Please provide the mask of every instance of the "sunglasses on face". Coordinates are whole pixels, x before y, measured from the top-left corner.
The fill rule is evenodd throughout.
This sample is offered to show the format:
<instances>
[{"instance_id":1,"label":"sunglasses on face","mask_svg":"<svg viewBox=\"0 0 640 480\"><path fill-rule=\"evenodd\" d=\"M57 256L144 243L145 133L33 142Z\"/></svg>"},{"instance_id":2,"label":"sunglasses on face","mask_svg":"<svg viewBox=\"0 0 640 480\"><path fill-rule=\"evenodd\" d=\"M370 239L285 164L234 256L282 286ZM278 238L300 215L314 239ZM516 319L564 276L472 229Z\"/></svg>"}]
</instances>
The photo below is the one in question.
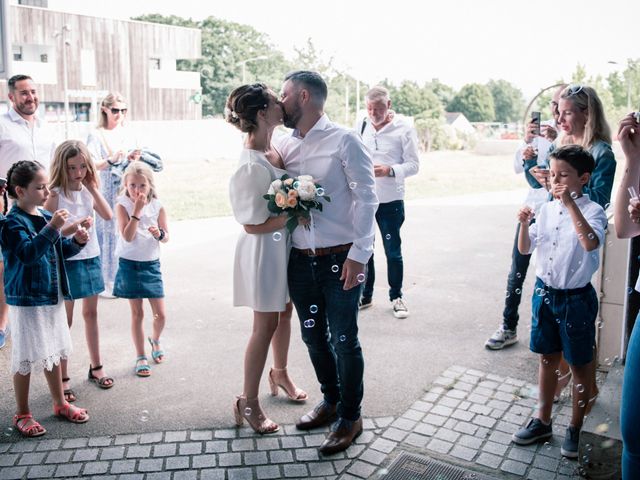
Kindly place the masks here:
<instances>
[{"instance_id":1,"label":"sunglasses on face","mask_svg":"<svg viewBox=\"0 0 640 480\"><path fill-rule=\"evenodd\" d=\"M128 109L126 108L120 108L122 109L114 108L110 108L111 113L114 115L116 115L120 113L125 114L127 114L126 113Z\"/></svg>"},{"instance_id":2,"label":"sunglasses on face","mask_svg":"<svg viewBox=\"0 0 640 480\"><path fill-rule=\"evenodd\" d=\"M582 91L583 90L583 86L578 84L573 84L568 87L568 96L572 96L576 95Z\"/></svg>"}]
</instances>

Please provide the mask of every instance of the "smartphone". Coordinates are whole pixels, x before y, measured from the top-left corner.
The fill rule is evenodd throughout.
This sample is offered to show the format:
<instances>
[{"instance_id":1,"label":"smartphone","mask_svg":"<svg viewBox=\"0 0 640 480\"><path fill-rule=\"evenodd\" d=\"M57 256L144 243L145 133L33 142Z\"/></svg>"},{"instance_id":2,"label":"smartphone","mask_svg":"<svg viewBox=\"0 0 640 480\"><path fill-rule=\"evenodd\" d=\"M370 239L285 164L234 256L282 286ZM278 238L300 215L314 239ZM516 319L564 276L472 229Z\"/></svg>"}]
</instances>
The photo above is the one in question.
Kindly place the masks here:
<instances>
[{"instance_id":1,"label":"smartphone","mask_svg":"<svg viewBox=\"0 0 640 480\"><path fill-rule=\"evenodd\" d=\"M541 134L540 124L541 126L541 113L535 111L531 113L531 121L532 123L536 123L536 127L534 131L533 132L536 136Z\"/></svg>"}]
</instances>

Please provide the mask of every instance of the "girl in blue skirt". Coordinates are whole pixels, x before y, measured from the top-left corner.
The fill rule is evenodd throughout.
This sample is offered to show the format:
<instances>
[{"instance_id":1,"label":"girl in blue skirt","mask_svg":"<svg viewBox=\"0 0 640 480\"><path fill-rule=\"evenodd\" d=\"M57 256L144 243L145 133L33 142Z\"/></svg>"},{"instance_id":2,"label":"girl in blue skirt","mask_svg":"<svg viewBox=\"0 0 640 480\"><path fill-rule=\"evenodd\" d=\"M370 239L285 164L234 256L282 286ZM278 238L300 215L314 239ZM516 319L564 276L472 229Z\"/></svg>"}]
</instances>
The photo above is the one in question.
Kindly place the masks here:
<instances>
[{"instance_id":1,"label":"girl in blue skirt","mask_svg":"<svg viewBox=\"0 0 640 480\"><path fill-rule=\"evenodd\" d=\"M97 172L87 148L82 142L75 140L68 140L59 145L55 151L51 167L50 194L44 206L50 213L63 208L70 213L61 231L63 236L71 237L80 229L88 232L89 238L86 247L77 254L67 260L66 266L72 300L65 301L67 320L70 329L73 322L74 299L82 299L82 312L85 324L85 333L90 359L88 379L102 389L110 389L115 381L104 372L100 352L100 344L97 312L98 294L104 290L104 283L101 271L100 248L94 226L94 209L102 219L109 221L112 217L112 211L100 191ZM62 359L61 364L65 399L69 402L76 401L76 395L69 385L68 359Z\"/></svg>"},{"instance_id":2,"label":"girl in blue skirt","mask_svg":"<svg viewBox=\"0 0 640 480\"><path fill-rule=\"evenodd\" d=\"M148 299L153 313L153 322L152 335L146 338L151 346L151 356L156 363L160 363L166 358L160 346L160 339L165 323L164 291L159 259L160 251L159 242L167 243L169 236L166 212L157 197L151 168L142 162L134 162L124 171L123 182L123 194L118 199L115 207L119 236L117 241L116 252L119 257L119 263L114 286L114 296L129 299L132 317L132 336L137 355L135 369L137 376L148 377L151 373L145 352L143 321L143 299Z\"/></svg>"}]
</instances>

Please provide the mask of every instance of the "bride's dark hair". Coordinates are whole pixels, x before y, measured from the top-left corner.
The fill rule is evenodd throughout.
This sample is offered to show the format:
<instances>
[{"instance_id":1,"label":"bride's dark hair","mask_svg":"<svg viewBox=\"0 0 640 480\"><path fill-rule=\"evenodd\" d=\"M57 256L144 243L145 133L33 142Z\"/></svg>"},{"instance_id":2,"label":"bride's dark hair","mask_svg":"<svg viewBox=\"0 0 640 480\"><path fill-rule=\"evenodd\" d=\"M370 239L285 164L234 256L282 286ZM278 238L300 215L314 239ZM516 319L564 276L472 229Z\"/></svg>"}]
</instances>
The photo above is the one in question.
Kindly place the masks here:
<instances>
[{"instance_id":1,"label":"bride's dark hair","mask_svg":"<svg viewBox=\"0 0 640 480\"><path fill-rule=\"evenodd\" d=\"M272 97L269 89L264 83L257 83L255 84L241 86L232 91L226 102L225 111L225 120L235 126L243 132L248 133L254 131L257 127L257 112L267 108Z\"/></svg>"}]
</instances>

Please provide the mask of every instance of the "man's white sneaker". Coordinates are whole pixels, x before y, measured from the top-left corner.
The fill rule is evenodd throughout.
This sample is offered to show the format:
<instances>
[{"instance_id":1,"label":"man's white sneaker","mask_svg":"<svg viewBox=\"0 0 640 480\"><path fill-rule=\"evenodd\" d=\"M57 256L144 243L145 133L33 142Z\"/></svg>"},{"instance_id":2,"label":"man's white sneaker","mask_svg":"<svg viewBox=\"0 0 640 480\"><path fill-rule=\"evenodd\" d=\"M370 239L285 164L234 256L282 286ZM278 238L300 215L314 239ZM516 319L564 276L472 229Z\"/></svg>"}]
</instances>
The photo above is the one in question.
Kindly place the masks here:
<instances>
[{"instance_id":1,"label":"man's white sneaker","mask_svg":"<svg viewBox=\"0 0 640 480\"><path fill-rule=\"evenodd\" d=\"M409 317L409 312L407 307L402 298L397 298L392 301L393 313L396 318L403 319Z\"/></svg>"},{"instance_id":2,"label":"man's white sneaker","mask_svg":"<svg viewBox=\"0 0 640 480\"><path fill-rule=\"evenodd\" d=\"M515 329L511 330L505 328L502 326L485 342L485 347L492 350L499 350L505 347L513 344L517 342L517 333Z\"/></svg>"}]
</instances>

